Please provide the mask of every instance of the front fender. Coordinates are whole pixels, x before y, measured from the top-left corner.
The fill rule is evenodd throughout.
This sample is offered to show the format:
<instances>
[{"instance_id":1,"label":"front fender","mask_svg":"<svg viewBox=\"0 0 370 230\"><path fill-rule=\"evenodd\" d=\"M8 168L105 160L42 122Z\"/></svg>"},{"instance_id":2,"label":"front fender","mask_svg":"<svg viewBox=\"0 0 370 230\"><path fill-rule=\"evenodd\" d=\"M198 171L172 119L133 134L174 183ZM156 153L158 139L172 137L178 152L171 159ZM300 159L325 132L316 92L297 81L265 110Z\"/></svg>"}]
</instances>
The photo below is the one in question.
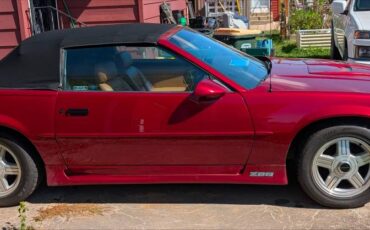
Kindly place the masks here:
<instances>
[{"instance_id":1,"label":"front fender","mask_svg":"<svg viewBox=\"0 0 370 230\"><path fill-rule=\"evenodd\" d=\"M253 97L249 97L250 104L256 131L253 151L248 160L248 164L258 165L262 164L285 165L286 159L290 146L297 135L305 128L315 123L329 119L348 117L354 117L369 118L370 122L370 106L363 102L364 98L354 97L348 98L337 96L330 94L329 95L336 98L321 98L312 94L299 95L293 98L289 94L284 94L284 97L277 96L271 97L269 95L265 97L258 97L258 100L253 100Z\"/></svg>"},{"instance_id":2,"label":"front fender","mask_svg":"<svg viewBox=\"0 0 370 230\"><path fill-rule=\"evenodd\" d=\"M298 132L313 123L315 123L324 120L339 118L348 117L355 117L368 118L370 123L370 106L350 105L334 105L336 106L331 106L326 108L322 108L304 116L297 124L295 130L295 137L298 133Z\"/></svg>"}]
</instances>

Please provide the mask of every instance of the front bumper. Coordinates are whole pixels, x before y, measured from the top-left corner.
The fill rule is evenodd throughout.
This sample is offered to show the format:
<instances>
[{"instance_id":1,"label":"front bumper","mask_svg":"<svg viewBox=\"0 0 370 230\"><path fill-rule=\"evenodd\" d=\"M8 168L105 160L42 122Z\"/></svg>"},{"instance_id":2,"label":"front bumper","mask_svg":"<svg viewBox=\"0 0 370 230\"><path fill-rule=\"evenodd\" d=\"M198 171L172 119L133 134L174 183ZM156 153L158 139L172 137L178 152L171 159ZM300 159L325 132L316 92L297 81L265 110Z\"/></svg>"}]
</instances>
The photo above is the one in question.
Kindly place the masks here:
<instances>
[{"instance_id":1,"label":"front bumper","mask_svg":"<svg viewBox=\"0 0 370 230\"><path fill-rule=\"evenodd\" d=\"M353 63L361 64L365 64L369 65L370 63L370 58L359 58L357 55L357 47L370 47L370 39L354 39L352 45L353 43L353 55L349 55L349 57L348 62Z\"/></svg>"}]
</instances>

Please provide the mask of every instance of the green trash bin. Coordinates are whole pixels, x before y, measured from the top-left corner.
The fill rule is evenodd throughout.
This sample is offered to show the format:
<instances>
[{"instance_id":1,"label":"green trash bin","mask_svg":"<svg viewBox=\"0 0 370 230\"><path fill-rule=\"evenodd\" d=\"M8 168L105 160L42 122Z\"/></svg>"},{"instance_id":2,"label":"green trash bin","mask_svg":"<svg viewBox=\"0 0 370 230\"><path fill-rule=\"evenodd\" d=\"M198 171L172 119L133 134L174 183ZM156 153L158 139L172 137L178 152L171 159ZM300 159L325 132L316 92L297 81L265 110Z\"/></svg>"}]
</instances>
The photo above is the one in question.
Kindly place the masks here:
<instances>
[{"instance_id":1,"label":"green trash bin","mask_svg":"<svg viewBox=\"0 0 370 230\"><path fill-rule=\"evenodd\" d=\"M274 56L273 42L272 39L264 39L260 38L256 40L257 42L257 48L249 48L243 49L242 47L241 51L253 56L258 57Z\"/></svg>"},{"instance_id":2,"label":"green trash bin","mask_svg":"<svg viewBox=\"0 0 370 230\"><path fill-rule=\"evenodd\" d=\"M256 42L256 36L238 36L220 35L214 34L213 37L214 38L224 43L232 46L239 50L243 49L256 48L257 43Z\"/></svg>"},{"instance_id":3,"label":"green trash bin","mask_svg":"<svg viewBox=\"0 0 370 230\"><path fill-rule=\"evenodd\" d=\"M214 35L213 37L217 40L218 40L224 43L232 46L239 50L244 49L257 48L257 46L256 37L261 33L260 31L252 30L237 29L231 28L220 28L216 30L215 29Z\"/></svg>"}]
</instances>

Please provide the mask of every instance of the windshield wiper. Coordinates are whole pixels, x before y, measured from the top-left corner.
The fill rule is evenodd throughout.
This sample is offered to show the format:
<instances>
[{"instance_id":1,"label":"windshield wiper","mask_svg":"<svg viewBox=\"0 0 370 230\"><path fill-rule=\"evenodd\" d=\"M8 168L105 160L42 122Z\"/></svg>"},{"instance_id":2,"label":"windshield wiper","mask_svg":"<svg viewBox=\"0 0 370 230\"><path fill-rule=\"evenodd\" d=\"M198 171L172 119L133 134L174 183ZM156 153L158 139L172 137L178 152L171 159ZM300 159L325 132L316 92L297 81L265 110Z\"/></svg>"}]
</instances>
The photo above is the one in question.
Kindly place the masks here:
<instances>
[{"instance_id":1,"label":"windshield wiper","mask_svg":"<svg viewBox=\"0 0 370 230\"><path fill-rule=\"evenodd\" d=\"M259 60L263 61L264 64L266 68L268 73L267 75L270 75L272 67L272 63L270 59L268 57L262 56L264 57L258 57Z\"/></svg>"}]
</instances>

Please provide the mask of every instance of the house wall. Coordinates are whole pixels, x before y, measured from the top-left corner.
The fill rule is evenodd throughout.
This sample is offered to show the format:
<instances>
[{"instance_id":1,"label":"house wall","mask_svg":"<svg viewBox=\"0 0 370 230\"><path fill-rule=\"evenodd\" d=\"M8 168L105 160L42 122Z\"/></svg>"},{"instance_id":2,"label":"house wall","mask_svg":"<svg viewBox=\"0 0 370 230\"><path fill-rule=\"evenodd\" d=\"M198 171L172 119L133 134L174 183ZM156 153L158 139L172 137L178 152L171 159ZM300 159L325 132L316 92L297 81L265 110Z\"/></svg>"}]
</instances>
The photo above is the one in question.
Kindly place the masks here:
<instances>
[{"instance_id":1,"label":"house wall","mask_svg":"<svg viewBox=\"0 0 370 230\"><path fill-rule=\"evenodd\" d=\"M62 0L57 0L59 10L66 12L70 12L71 16L84 23L89 26L109 24L143 22L152 23L160 23L160 5L164 0L64 0L67 4L67 9L64 5ZM5 56L23 40L31 35L30 17L29 0L0 0L0 60ZM167 0L170 5L172 10L184 10L187 16L186 5L186 0ZM69 20L65 17L61 16L66 27L69 27Z\"/></svg>"},{"instance_id":2,"label":"house wall","mask_svg":"<svg viewBox=\"0 0 370 230\"><path fill-rule=\"evenodd\" d=\"M249 0L250 7L251 13L267 13L269 12L269 8L271 7L270 11L272 14L274 21L278 21L279 20L279 16L280 0Z\"/></svg>"},{"instance_id":3,"label":"house wall","mask_svg":"<svg viewBox=\"0 0 370 230\"><path fill-rule=\"evenodd\" d=\"M67 5L67 9L64 5L62 0L58 0L58 7L61 11L66 12L70 12L71 16L75 18L79 21L84 23L90 26L108 24L126 23L135 22L139 22L139 13L138 0L77 0L69 0L65 1Z\"/></svg>"},{"instance_id":4,"label":"house wall","mask_svg":"<svg viewBox=\"0 0 370 230\"><path fill-rule=\"evenodd\" d=\"M156 23L160 23L160 6L163 2L163 0L91 0L84 0L74 1L70 0L66 1L68 8L72 16L82 22L88 25L115 24L120 23L132 23L137 22ZM186 10L186 0L167 0L166 2L170 4L172 10ZM62 11L67 12L67 10L64 6L62 0L58 0L58 6Z\"/></svg>"},{"instance_id":5,"label":"house wall","mask_svg":"<svg viewBox=\"0 0 370 230\"><path fill-rule=\"evenodd\" d=\"M280 13L280 0L271 0L271 10L273 17L274 21L279 21ZM244 10L243 15L250 16L252 9L252 1L260 1L258 0L245 0L243 1L244 7L243 5ZM204 11L203 11L205 3L206 0L194 0L194 7L195 11L204 14ZM221 3L223 2L222 0Z\"/></svg>"},{"instance_id":6,"label":"house wall","mask_svg":"<svg viewBox=\"0 0 370 230\"><path fill-rule=\"evenodd\" d=\"M272 0L271 5L271 11L273 16L273 20L275 21L279 21L280 19L280 0Z\"/></svg>"},{"instance_id":7,"label":"house wall","mask_svg":"<svg viewBox=\"0 0 370 230\"><path fill-rule=\"evenodd\" d=\"M163 0L141 0L143 9L142 8L143 16L143 22L152 23L160 23L160 6L163 2ZM170 4L171 8L171 10L177 10L186 11L187 8L185 0L167 0L166 2ZM187 12L184 13L187 14Z\"/></svg>"},{"instance_id":8,"label":"house wall","mask_svg":"<svg viewBox=\"0 0 370 230\"><path fill-rule=\"evenodd\" d=\"M5 0L0 9L0 57L2 57L10 51L13 47L17 45L20 40L20 33L16 30L19 26L18 19L17 21L16 6L16 0Z\"/></svg>"},{"instance_id":9,"label":"house wall","mask_svg":"<svg viewBox=\"0 0 370 230\"><path fill-rule=\"evenodd\" d=\"M0 60L5 56L24 39L30 35L30 33L26 31L29 30L29 24L27 18L27 14L26 10L29 2L22 0L1 0L0 3ZM18 13L24 11L24 14L20 14Z\"/></svg>"}]
</instances>

